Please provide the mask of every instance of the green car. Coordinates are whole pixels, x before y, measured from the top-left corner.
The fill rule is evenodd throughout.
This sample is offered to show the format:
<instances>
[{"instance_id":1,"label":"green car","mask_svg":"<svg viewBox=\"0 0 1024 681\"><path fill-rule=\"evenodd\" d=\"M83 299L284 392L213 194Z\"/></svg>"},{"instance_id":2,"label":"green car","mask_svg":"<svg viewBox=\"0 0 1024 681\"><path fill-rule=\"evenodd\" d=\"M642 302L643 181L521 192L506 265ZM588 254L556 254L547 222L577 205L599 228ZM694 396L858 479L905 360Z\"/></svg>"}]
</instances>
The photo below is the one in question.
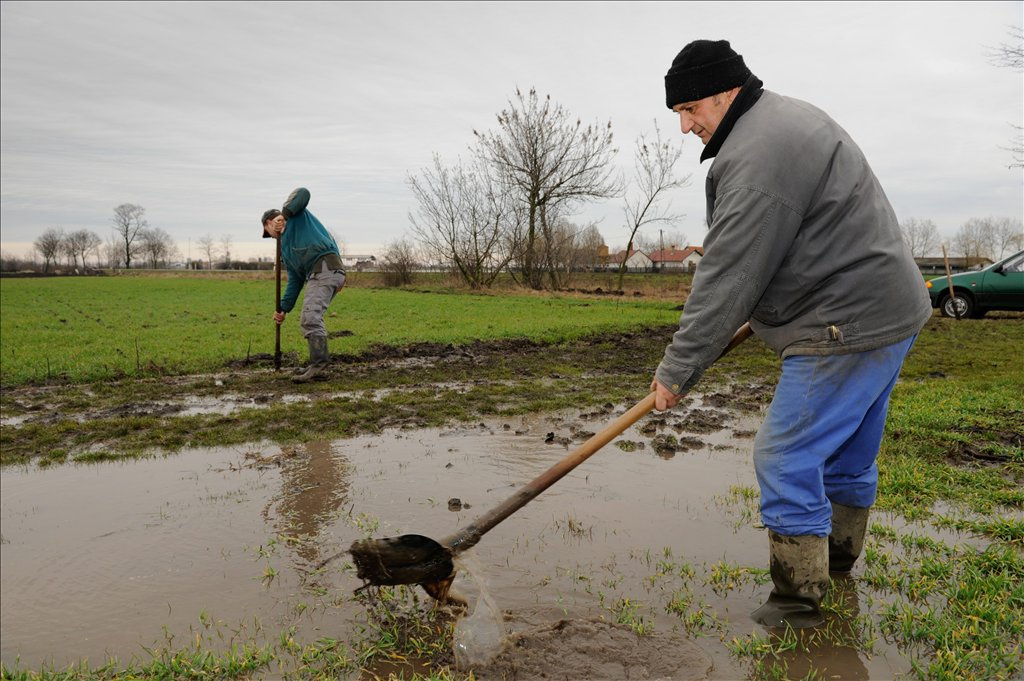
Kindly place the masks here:
<instances>
[{"instance_id":1,"label":"green car","mask_svg":"<svg viewBox=\"0 0 1024 681\"><path fill-rule=\"evenodd\" d=\"M949 296L949 278L940 276L926 282L933 308L938 308L944 317L978 318L990 310L1024 310L1024 250L979 271L963 272L952 276L953 295Z\"/></svg>"}]
</instances>

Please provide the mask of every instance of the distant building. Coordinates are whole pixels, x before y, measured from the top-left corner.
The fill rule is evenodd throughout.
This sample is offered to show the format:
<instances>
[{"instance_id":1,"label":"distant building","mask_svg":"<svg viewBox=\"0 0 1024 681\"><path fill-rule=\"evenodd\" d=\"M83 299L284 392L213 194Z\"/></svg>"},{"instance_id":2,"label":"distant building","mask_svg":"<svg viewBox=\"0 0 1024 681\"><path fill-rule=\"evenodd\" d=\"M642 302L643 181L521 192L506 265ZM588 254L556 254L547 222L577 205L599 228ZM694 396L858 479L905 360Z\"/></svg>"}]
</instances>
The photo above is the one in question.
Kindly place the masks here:
<instances>
[{"instance_id":1,"label":"distant building","mask_svg":"<svg viewBox=\"0 0 1024 681\"><path fill-rule=\"evenodd\" d=\"M951 273L982 269L994 263L994 261L985 257L950 257L948 260ZM941 257L920 257L914 259L921 273L925 275L935 275L946 274L945 259Z\"/></svg>"},{"instance_id":2,"label":"distant building","mask_svg":"<svg viewBox=\"0 0 1024 681\"><path fill-rule=\"evenodd\" d=\"M636 272L648 272L652 270L653 264L650 257L641 251L632 248L627 256L625 249L607 257L607 264L604 269L611 270L618 270L625 259L626 270Z\"/></svg>"},{"instance_id":3,"label":"distant building","mask_svg":"<svg viewBox=\"0 0 1024 681\"><path fill-rule=\"evenodd\" d=\"M693 272L696 268L703 255L703 248L698 246L688 246L680 250L674 245L669 248L652 252L649 257L655 268L660 271L680 271Z\"/></svg>"}]
</instances>

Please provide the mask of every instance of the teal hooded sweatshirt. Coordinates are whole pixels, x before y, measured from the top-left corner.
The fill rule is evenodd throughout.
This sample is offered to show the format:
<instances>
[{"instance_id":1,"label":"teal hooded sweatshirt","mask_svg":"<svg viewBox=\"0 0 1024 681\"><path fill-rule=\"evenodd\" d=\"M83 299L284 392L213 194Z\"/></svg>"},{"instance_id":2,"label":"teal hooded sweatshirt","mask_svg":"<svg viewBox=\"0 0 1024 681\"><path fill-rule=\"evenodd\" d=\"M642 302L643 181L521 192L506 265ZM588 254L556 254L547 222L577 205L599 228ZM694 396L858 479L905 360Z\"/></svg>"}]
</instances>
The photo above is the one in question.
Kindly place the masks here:
<instances>
[{"instance_id":1,"label":"teal hooded sweatshirt","mask_svg":"<svg viewBox=\"0 0 1024 681\"><path fill-rule=\"evenodd\" d=\"M280 302L282 312L289 312L293 309L299 294L318 260L328 254L340 255L339 249L335 241L321 222L306 209L310 196L308 190L301 188L294 191L284 206L282 212L286 219L286 226L281 238L281 257L287 272L287 286Z\"/></svg>"}]
</instances>

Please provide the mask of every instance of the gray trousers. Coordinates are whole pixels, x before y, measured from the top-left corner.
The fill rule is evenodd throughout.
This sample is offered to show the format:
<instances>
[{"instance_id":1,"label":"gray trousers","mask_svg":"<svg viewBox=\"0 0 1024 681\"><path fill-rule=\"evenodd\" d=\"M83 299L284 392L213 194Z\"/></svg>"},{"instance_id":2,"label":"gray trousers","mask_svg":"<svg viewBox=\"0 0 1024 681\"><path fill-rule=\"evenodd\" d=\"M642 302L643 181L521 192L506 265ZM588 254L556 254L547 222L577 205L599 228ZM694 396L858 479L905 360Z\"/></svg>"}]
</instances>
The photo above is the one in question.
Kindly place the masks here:
<instances>
[{"instance_id":1,"label":"gray trousers","mask_svg":"<svg viewBox=\"0 0 1024 681\"><path fill-rule=\"evenodd\" d=\"M313 336L327 336L327 331L324 322L324 317L327 309L334 297L344 285L346 277L344 271L328 269L324 264L321 269L312 273L305 283L305 296L300 318L300 325L304 337L308 339Z\"/></svg>"}]
</instances>

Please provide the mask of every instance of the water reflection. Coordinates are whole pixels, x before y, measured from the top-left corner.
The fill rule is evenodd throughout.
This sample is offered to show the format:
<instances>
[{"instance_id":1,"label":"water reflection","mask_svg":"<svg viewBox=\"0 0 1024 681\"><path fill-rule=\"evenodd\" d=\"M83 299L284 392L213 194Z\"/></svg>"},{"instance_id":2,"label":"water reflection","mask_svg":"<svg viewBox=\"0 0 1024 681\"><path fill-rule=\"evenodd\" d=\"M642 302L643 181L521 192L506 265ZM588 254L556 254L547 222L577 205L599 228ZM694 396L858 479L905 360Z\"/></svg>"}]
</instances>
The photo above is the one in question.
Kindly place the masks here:
<instances>
[{"instance_id":1,"label":"water reflection","mask_svg":"<svg viewBox=\"0 0 1024 681\"><path fill-rule=\"evenodd\" d=\"M351 466L347 458L335 450L331 443L324 441L314 441L283 450L281 460L281 491L269 501L264 511L264 517L288 542L300 559L308 566L318 564L322 558L320 535L336 518L349 493Z\"/></svg>"}]
</instances>

